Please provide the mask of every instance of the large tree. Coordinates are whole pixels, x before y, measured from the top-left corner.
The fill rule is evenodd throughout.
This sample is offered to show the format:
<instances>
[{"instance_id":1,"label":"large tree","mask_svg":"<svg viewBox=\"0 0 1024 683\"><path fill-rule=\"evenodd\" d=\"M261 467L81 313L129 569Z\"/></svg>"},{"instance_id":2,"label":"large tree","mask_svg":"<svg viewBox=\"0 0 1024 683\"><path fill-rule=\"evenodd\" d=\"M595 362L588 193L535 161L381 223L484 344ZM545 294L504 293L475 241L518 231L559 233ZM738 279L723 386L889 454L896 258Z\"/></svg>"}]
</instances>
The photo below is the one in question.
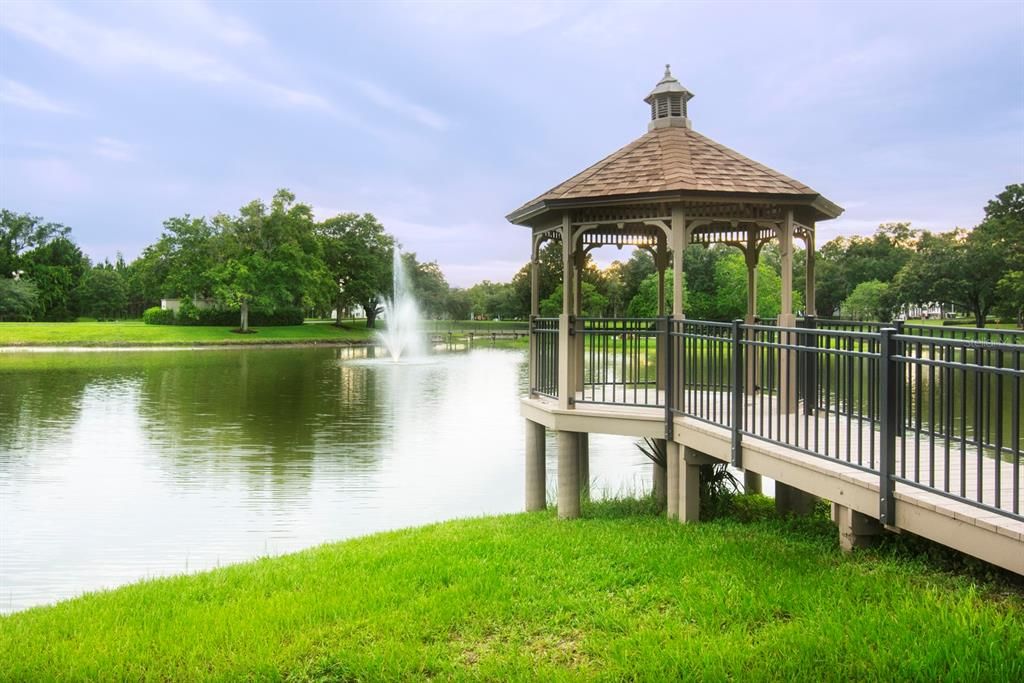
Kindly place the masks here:
<instances>
[{"instance_id":1,"label":"large tree","mask_svg":"<svg viewBox=\"0 0 1024 683\"><path fill-rule=\"evenodd\" d=\"M393 251L395 247L394 239L383 227L372 214L345 213L327 219L316 225L316 233L322 248L323 260L334 285L333 289L338 321L342 319L343 312L358 304L365 311L367 327L373 328L381 306L383 295L391 290Z\"/></svg>"},{"instance_id":2,"label":"large tree","mask_svg":"<svg viewBox=\"0 0 1024 683\"><path fill-rule=\"evenodd\" d=\"M440 318L446 314L446 307L450 289L444 275L436 261L422 263L418 261L414 252L406 252L401 255L405 273L413 293L416 297L422 313L431 318Z\"/></svg>"},{"instance_id":3,"label":"large tree","mask_svg":"<svg viewBox=\"0 0 1024 683\"><path fill-rule=\"evenodd\" d=\"M22 256L21 263L26 276L38 287L39 318L45 320L73 320L79 313L76 303L75 292L89 267L89 263L79 247L68 237L63 234L33 249Z\"/></svg>"},{"instance_id":4,"label":"large tree","mask_svg":"<svg viewBox=\"0 0 1024 683\"><path fill-rule=\"evenodd\" d=\"M38 306L38 290L32 282L24 278L17 279L7 278L0 278L0 322L15 320L31 320Z\"/></svg>"},{"instance_id":5,"label":"large tree","mask_svg":"<svg viewBox=\"0 0 1024 683\"><path fill-rule=\"evenodd\" d=\"M126 312L128 301L127 286L123 277L119 271L107 263L90 269L83 275L75 293L79 311L84 314L103 320L110 320L122 318Z\"/></svg>"},{"instance_id":6,"label":"large tree","mask_svg":"<svg viewBox=\"0 0 1024 683\"><path fill-rule=\"evenodd\" d=\"M314 235L315 224L310 206L295 202L294 194L282 189L275 194L269 207L257 199L241 208L239 217L218 216L214 221L218 231L217 246L218 264L208 271L217 297L240 310L240 331L249 332L248 319L250 308L256 308L271 313L281 308L302 306L309 291L316 286L315 280L325 272L320 259L320 246Z\"/></svg>"}]
</instances>

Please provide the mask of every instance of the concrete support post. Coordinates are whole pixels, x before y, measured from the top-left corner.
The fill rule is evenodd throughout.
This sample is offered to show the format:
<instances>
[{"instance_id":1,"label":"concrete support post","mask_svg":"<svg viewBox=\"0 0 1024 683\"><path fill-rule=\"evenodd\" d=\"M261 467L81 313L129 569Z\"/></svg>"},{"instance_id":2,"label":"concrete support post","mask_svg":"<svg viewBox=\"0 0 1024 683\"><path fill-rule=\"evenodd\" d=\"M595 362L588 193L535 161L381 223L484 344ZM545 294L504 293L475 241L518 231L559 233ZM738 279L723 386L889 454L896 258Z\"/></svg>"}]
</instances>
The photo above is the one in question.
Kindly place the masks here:
<instances>
[{"instance_id":1,"label":"concrete support post","mask_svg":"<svg viewBox=\"0 0 1024 683\"><path fill-rule=\"evenodd\" d=\"M546 507L546 452L545 429L543 425L529 420L525 420L526 435L525 444L525 504L527 512L542 510Z\"/></svg>"},{"instance_id":2,"label":"concrete support post","mask_svg":"<svg viewBox=\"0 0 1024 683\"><path fill-rule=\"evenodd\" d=\"M652 462L652 482L653 493L661 509L666 509L668 497L668 485L667 462L665 466ZM665 439L654 439L655 448L659 452L667 454L667 443Z\"/></svg>"},{"instance_id":3,"label":"concrete support post","mask_svg":"<svg viewBox=\"0 0 1024 683\"><path fill-rule=\"evenodd\" d=\"M744 472L744 492L748 494L761 494L763 490L762 476L757 473L746 470Z\"/></svg>"},{"instance_id":4,"label":"concrete support post","mask_svg":"<svg viewBox=\"0 0 1024 683\"><path fill-rule=\"evenodd\" d=\"M559 519L574 519L579 517L581 509L579 458L578 447L578 433L566 431L558 431L557 435L558 447L557 501L558 515Z\"/></svg>"},{"instance_id":5,"label":"concrete support post","mask_svg":"<svg viewBox=\"0 0 1024 683\"><path fill-rule=\"evenodd\" d=\"M811 513L817 498L811 494L777 481L775 487L775 502L776 512L781 515L795 515L804 516Z\"/></svg>"},{"instance_id":6,"label":"concrete support post","mask_svg":"<svg viewBox=\"0 0 1024 683\"><path fill-rule=\"evenodd\" d=\"M679 520L684 523L690 523L699 521L700 513L700 464L707 457L702 454L689 448L683 447L683 456L680 460L678 477L679 481Z\"/></svg>"},{"instance_id":7,"label":"concrete support post","mask_svg":"<svg viewBox=\"0 0 1024 683\"><path fill-rule=\"evenodd\" d=\"M680 487L679 477L680 465L680 445L673 441L668 441L666 445L666 463L667 515L669 519L679 519Z\"/></svg>"},{"instance_id":8,"label":"concrete support post","mask_svg":"<svg viewBox=\"0 0 1024 683\"><path fill-rule=\"evenodd\" d=\"M581 495L583 500L589 501L591 489L590 465L589 446L589 433L582 432L577 434L577 449L579 461L579 475L581 487Z\"/></svg>"},{"instance_id":9,"label":"concrete support post","mask_svg":"<svg viewBox=\"0 0 1024 683\"><path fill-rule=\"evenodd\" d=\"M870 547L884 530L881 524L875 519L847 507L832 503L832 516L838 527L839 531L841 549L845 552L850 552L856 548Z\"/></svg>"}]
</instances>

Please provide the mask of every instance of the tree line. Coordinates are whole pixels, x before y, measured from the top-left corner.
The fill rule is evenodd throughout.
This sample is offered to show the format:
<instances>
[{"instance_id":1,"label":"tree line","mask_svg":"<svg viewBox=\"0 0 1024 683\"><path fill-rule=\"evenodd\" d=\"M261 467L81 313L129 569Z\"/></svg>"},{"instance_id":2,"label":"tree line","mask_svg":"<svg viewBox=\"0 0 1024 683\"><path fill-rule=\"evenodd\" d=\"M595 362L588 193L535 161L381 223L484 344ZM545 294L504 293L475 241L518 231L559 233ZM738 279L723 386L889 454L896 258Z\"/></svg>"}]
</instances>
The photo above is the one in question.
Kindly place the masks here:
<instances>
[{"instance_id":1,"label":"tree line","mask_svg":"<svg viewBox=\"0 0 1024 683\"><path fill-rule=\"evenodd\" d=\"M24 214L0 212L0 319L68 320L82 315L100 318L135 317L164 298L182 298L181 318L199 317L192 299L210 299L238 314L241 329L246 327L249 310L269 312L291 310L321 318L337 310L339 319L359 307L372 328L391 284L392 256L397 243L372 214L343 214L320 221L287 190L280 190L268 205L256 199L240 209L237 215L220 214L210 219L184 216L166 220L161 237L132 262L91 264L71 238L69 228ZM1024 325L1024 184L1009 186L985 206L985 219L973 229L932 232L901 223L881 225L872 236L838 237L816 251L816 306L819 316L889 321L906 306L938 305L970 312L979 328L992 313ZM526 319L530 312L530 269L527 263L507 282L484 281L467 288L451 288L437 262L420 263L413 252L401 255L424 314L432 319ZM746 313L746 263L740 251L723 245L690 245L685 256L684 295L688 317L728 321ZM583 314L589 316L650 317L658 314L656 266L650 252L637 248L629 258L600 269L588 258L581 276ZM561 244L552 241L539 252L540 315L553 316L561 312ZM758 267L758 316L773 318L780 312L781 262L775 245L763 248ZM797 248L794 257L794 310L803 310L806 252ZM671 272L665 290L671 298Z\"/></svg>"},{"instance_id":2,"label":"tree line","mask_svg":"<svg viewBox=\"0 0 1024 683\"><path fill-rule=\"evenodd\" d=\"M390 293L394 239L372 214L346 213L317 222L309 205L297 202L291 191L279 190L268 204L256 199L242 207L236 215L219 214L211 218L183 216L165 220L160 238L129 264L119 255L115 263L92 264L72 240L70 228L29 215L2 210L0 221L0 320L73 320L81 316L109 319L137 317L166 298L181 299L178 322L195 322L202 318L197 301L214 301L219 308L238 312L239 328L246 332L250 311L269 313L296 311L300 320L305 315L324 317L335 309L341 318L357 307L364 312L369 328L374 326L386 293ZM436 262L420 263L413 252L402 255L411 278L432 311L449 288Z\"/></svg>"},{"instance_id":3,"label":"tree line","mask_svg":"<svg viewBox=\"0 0 1024 683\"><path fill-rule=\"evenodd\" d=\"M1024 184L1010 185L986 205L983 221L972 230L956 229L942 233L916 229L907 223L882 224L872 236L837 237L823 245L815 254L815 296L818 316L890 321L908 307L937 306L969 313L980 328L992 314L1024 326ZM739 250L723 245L691 245L685 253L684 290L686 316L698 319L726 321L744 317L746 310L746 262ZM588 316L650 317L658 314L656 266L650 252L638 249L625 261L615 261L601 270L588 259L582 274L582 312ZM463 292L467 309L492 317L526 317L530 303L529 267L525 266L507 283L482 282ZM757 316L773 319L780 312L781 264L777 248L770 243L762 250L758 266ZM556 241L543 247L538 260L541 295L540 315L553 317L561 312L561 246ZM804 308L806 250L794 250L794 311ZM667 309L671 311L671 273L666 274Z\"/></svg>"}]
</instances>

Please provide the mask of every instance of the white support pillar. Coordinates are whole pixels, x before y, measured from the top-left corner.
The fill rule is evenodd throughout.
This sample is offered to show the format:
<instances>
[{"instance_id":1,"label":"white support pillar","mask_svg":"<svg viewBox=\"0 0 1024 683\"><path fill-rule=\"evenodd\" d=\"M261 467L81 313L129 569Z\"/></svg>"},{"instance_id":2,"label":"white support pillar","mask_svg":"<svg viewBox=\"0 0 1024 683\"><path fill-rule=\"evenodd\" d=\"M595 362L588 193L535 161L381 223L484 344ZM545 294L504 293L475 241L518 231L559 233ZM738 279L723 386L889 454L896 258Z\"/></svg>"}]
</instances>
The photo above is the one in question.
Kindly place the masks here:
<instances>
[{"instance_id":1,"label":"white support pillar","mask_svg":"<svg viewBox=\"0 0 1024 683\"><path fill-rule=\"evenodd\" d=\"M542 510L546 508L546 452L545 429L543 425L529 420L525 420L526 437L525 442L525 506L527 512Z\"/></svg>"},{"instance_id":2,"label":"white support pillar","mask_svg":"<svg viewBox=\"0 0 1024 683\"><path fill-rule=\"evenodd\" d=\"M668 494L667 499L667 516L670 520L679 518L680 489L679 479L680 459L680 445L674 441L668 441L666 445L666 461L667 479L666 486Z\"/></svg>"},{"instance_id":3,"label":"white support pillar","mask_svg":"<svg viewBox=\"0 0 1024 683\"><path fill-rule=\"evenodd\" d=\"M557 431L558 448L557 473L557 498L558 518L563 519L574 519L579 517L581 509L579 457L578 448L578 433L565 431Z\"/></svg>"}]
</instances>

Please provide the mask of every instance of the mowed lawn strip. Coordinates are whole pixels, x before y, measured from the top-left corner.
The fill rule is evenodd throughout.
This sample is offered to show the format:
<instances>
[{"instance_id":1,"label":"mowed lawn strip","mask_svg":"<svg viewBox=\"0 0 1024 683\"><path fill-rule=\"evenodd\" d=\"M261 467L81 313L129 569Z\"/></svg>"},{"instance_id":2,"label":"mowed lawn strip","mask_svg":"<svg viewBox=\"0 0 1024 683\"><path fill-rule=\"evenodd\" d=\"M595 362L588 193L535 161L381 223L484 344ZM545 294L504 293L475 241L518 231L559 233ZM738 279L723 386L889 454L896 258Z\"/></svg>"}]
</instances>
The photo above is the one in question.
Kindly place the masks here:
<instances>
[{"instance_id":1,"label":"mowed lawn strip","mask_svg":"<svg viewBox=\"0 0 1024 683\"><path fill-rule=\"evenodd\" d=\"M374 331L366 328L365 323L359 322L338 326L328 323L309 323L293 326L274 326L256 327L254 334L239 334L226 327L204 326L148 325L140 321L119 321L114 322L26 323L0 323L0 346L109 346L254 344L317 343L329 342L354 343L364 342L373 338Z\"/></svg>"},{"instance_id":2,"label":"mowed lawn strip","mask_svg":"<svg viewBox=\"0 0 1024 683\"><path fill-rule=\"evenodd\" d=\"M357 680L463 679L476 680L660 680L683 679L1024 681L1024 599L1017 589L944 572L891 549L842 556L827 519L738 521L730 518L685 527L623 502L591 506L588 518L565 523L547 512L457 521L367 537L200 574L146 582L0 618L0 678L11 680L57 679L192 680L210 678Z\"/></svg>"}]
</instances>

